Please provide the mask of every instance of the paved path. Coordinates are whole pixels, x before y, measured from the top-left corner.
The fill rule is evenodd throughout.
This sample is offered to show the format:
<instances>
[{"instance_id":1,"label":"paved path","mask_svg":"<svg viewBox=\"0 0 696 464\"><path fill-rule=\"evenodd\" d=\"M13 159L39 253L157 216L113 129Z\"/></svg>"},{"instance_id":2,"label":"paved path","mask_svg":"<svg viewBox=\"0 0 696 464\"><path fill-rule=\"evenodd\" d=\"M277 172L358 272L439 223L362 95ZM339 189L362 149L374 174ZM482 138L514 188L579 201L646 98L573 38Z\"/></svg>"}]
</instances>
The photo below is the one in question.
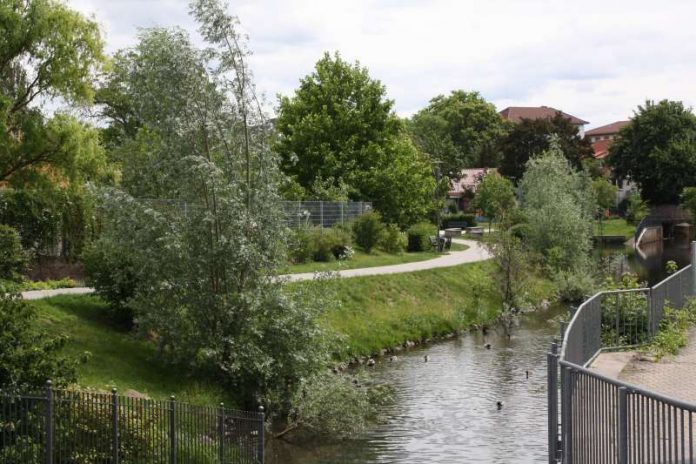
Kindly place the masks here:
<instances>
[{"instance_id":1,"label":"paved path","mask_svg":"<svg viewBox=\"0 0 696 464\"><path fill-rule=\"evenodd\" d=\"M332 273L341 277L349 277L381 275L412 272L430 269L449 267L486 260L492 258L485 247L478 241L462 239L453 239L454 243L468 246L468 249L461 251L452 251L429 260L394 265L336 271ZM59 295L72 294L88 294L94 292L94 289L85 287L50 290L42 290L22 292L23 298L30 300L46 298ZM317 273L288 274L280 277L289 281L303 281L315 279Z\"/></svg>"},{"instance_id":2,"label":"paved path","mask_svg":"<svg viewBox=\"0 0 696 464\"><path fill-rule=\"evenodd\" d=\"M636 352L604 353L597 358L591 367L610 377L672 397L696 404L696 327L690 330L688 345L681 350L677 356L667 356L658 362L653 362L642 357L640 353Z\"/></svg>"},{"instance_id":3,"label":"paved path","mask_svg":"<svg viewBox=\"0 0 696 464\"><path fill-rule=\"evenodd\" d=\"M461 251L452 251L435 258L428 260L387 266L383 266L337 271L332 273L341 277L353 277L391 274L412 272L430 269L448 267L490 259L491 255L479 241L460 239L453 239L454 243L468 246L468 249ZM315 279L316 273L300 273L298 274L289 274L280 277L286 278L290 281L303 281Z\"/></svg>"}]
</instances>

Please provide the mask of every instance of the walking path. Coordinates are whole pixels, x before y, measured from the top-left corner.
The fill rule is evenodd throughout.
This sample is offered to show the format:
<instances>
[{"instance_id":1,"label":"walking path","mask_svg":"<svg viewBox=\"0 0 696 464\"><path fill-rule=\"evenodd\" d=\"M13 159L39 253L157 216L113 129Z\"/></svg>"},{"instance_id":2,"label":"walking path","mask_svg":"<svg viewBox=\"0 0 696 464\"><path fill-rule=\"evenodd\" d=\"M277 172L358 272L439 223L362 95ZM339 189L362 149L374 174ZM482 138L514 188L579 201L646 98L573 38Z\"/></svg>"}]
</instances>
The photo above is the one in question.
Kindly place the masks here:
<instances>
[{"instance_id":1,"label":"walking path","mask_svg":"<svg viewBox=\"0 0 696 464\"><path fill-rule=\"evenodd\" d=\"M696 327L691 329L688 335L688 344L675 356L667 356L657 363L644 359L638 352L608 353L601 354L591 367L600 371L601 373L633 385L642 387L667 396L696 404Z\"/></svg>"},{"instance_id":2,"label":"walking path","mask_svg":"<svg viewBox=\"0 0 696 464\"><path fill-rule=\"evenodd\" d=\"M351 277L381 275L412 272L431 269L449 267L486 260L491 258L490 252L479 242L474 240L458 239L453 239L454 243L468 246L468 249L461 251L452 251L429 260L394 265L336 271L331 274L343 277ZM22 292L22 298L29 300L41 299L60 295L88 294L94 292L94 288L84 287L70 288L48 290L39 290ZM308 273L290 274L279 277L292 282L311 280L316 277L316 273Z\"/></svg>"}]
</instances>

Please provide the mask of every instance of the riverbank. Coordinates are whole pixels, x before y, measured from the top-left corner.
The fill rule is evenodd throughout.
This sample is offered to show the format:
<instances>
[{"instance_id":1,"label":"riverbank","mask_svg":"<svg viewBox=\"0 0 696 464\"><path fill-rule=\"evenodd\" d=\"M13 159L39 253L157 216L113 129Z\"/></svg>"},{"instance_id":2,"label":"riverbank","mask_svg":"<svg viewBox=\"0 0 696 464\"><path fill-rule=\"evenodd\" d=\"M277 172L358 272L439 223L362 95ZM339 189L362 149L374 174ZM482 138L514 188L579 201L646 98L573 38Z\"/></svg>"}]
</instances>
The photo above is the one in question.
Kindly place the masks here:
<instances>
[{"instance_id":1,"label":"riverbank","mask_svg":"<svg viewBox=\"0 0 696 464\"><path fill-rule=\"evenodd\" d=\"M340 304L323 315L322 323L342 337L342 341L334 356L338 361L346 361L357 357L374 355L384 350L398 350L409 342L417 342L448 334L477 325L491 323L502 311L502 301L491 274L493 262L485 261L444 268L400 274L319 281L297 282L288 285L308 285L310 290L333 294ZM541 278L533 278L529 288L529 300L537 302L554 297L554 288L552 283Z\"/></svg>"}]
</instances>

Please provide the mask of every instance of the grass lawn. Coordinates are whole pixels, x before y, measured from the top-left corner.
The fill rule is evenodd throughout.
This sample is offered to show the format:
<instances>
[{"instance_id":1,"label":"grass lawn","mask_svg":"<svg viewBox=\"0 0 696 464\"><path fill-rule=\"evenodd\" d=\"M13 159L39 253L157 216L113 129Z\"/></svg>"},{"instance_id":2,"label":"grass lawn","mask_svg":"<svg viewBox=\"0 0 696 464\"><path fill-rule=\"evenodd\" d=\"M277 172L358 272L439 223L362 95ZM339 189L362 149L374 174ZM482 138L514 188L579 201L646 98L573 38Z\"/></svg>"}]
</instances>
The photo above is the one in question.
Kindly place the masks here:
<instances>
[{"instance_id":1,"label":"grass lawn","mask_svg":"<svg viewBox=\"0 0 696 464\"><path fill-rule=\"evenodd\" d=\"M393 254L389 254L375 249L370 255L357 249L352 259L345 261L319 262L312 262L290 265L279 271L282 274L290 274L312 272L322 272L374 267L401 264L427 260L440 256L439 253L429 251L425 252ZM462 251L469 248L465 245L453 243L451 251Z\"/></svg>"},{"instance_id":2,"label":"grass lawn","mask_svg":"<svg viewBox=\"0 0 696 464\"><path fill-rule=\"evenodd\" d=\"M108 317L107 306L99 297L87 295L71 296L66 295L30 302L38 308L41 321L50 333L68 335L70 340L66 348L68 354L79 355L87 351L91 353L89 361L78 368L78 379L81 386L98 388L106 390L116 386L122 394L132 389L156 399L165 399L174 393L179 401L201 404L215 405L222 401L231 406L235 403L217 387L200 383L194 378L188 376L186 371L165 367L155 359L156 353L154 344L137 338L126 331L115 326Z\"/></svg>"},{"instance_id":3,"label":"grass lawn","mask_svg":"<svg viewBox=\"0 0 696 464\"><path fill-rule=\"evenodd\" d=\"M480 262L453 267L375 277L356 277L325 282L300 282L289 285L323 286L316 291L334 293L340 302L339 306L328 311L323 317L323 323L344 337L342 345L336 354L337 358L342 359L358 355L368 355L382 348L398 346L407 340L415 340L449 332L475 323L486 322L497 316L502 306L490 274L492 262ZM532 298L539 301L553 295L553 285L549 282L534 278L529 287Z\"/></svg>"},{"instance_id":4,"label":"grass lawn","mask_svg":"<svg viewBox=\"0 0 696 464\"><path fill-rule=\"evenodd\" d=\"M597 236L603 235L604 236L623 236L627 239L630 239L635 234L636 226L628 223L622 218L614 218L603 221L603 231L600 233L599 221L595 221L594 228L594 234Z\"/></svg>"}]
</instances>

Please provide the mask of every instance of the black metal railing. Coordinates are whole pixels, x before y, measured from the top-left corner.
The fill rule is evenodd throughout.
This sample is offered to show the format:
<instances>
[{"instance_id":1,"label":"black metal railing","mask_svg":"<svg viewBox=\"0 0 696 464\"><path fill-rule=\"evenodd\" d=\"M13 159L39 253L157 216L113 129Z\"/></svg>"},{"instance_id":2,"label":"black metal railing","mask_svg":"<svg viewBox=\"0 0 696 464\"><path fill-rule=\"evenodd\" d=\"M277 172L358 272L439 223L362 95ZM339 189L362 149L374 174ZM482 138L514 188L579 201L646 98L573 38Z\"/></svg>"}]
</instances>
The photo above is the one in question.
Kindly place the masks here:
<instances>
[{"instance_id":1,"label":"black metal railing","mask_svg":"<svg viewBox=\"0 0 696 464\"><path fill-rule=\"evenodd\" d=\"M689 265L651 288L646 288L601 292L586 301L575 311L569 324L562 326L560 354L557 343L553 343L548 357L548 399L549 463L577 464L592 463L683 463L696 464L696 404L692 404L614 379L588 367L598 355L604 351L647 344L658 331L667 304L676 309L682 308L695 293L696 267ZM696 251L696 242L692 246L692 262Z\"/></svg>"},{"instance_id":2,"label":"black metal railing","mask_svg":"<svg viewBox=\"0 0 696 464\"><path fill-rule=\"evenodd\" d=\"M128 464L132 463L193 464L262 464L264 460L264 412L247 412L218 407L197 406L178 402L173 397L165 401L119 396L115 390L109 393L52 389L50 383L43 392L19 395L0 393L0 462L4 464Z\"/></svg>"}]
</instances>

